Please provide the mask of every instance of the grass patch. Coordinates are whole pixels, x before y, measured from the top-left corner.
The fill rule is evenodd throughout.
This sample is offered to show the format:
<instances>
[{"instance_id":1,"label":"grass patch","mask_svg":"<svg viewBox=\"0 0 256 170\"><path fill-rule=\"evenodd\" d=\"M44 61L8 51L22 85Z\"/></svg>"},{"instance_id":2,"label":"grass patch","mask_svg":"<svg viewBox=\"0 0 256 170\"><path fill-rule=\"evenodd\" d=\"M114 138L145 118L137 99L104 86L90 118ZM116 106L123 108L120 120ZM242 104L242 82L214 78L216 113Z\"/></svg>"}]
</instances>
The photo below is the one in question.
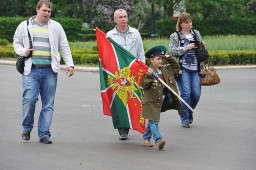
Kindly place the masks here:
<instances>
[{"instance_id":1,"label":"grass patch","mask_svg":"<svg viewBox=\"0 0 256 170\"><path fill-rule=\"evenodd\" d=\"M83 42L70 42L69 44L71 49L72 48L78 48L91 49L95 48L97 46L96 41L87 41Z\"/></svg>"},{"instance_id":2,"label":"grass patch","mask_svg":"<svg viewBox=\"0 0 256 170\"><path fill-rule=\"evenodd\" d=\"M204 39L208 49L211 50L252 50L256 49L256 36L243 36L229 35L227 36L205 36Z\"/></svg>"},{"instance_id":3,"label":"grass patch","mask_svg":"<svg viewBox=\"0 0 256 170\"><path fill-rule=\"evenodd\" d=\"M230 35L226 36L207 36L203 37L204 41L206 44L208 50L252 50L256 49L256 36L243 36ZM143 41L145 49L147 50L154 46L159 45L164 45L167 49L169 45L169 39L147 39Z\"/></svg>"},{"instance_id":4,"label":"grass patch","mask_svg":"<svg viewBox=\"0 0 256 170\"><path fill-rule=\"evenodd\" d=\"M226 36L207 36L203 37L204 41L206 44L208 50L252 50L256 49L256 36L243 36L230 35ZM165 38L167 39L161 39L155 38L157 39L144 39L143 42L144 47L145 51L146 51L154 46L159 45L163 45L167 48L168 48L170 39ZM88 41L84 42L71 42L70 45L71 48L75 48L96 49L97 44L96 41Z\"/></svg>"}]
</instances>

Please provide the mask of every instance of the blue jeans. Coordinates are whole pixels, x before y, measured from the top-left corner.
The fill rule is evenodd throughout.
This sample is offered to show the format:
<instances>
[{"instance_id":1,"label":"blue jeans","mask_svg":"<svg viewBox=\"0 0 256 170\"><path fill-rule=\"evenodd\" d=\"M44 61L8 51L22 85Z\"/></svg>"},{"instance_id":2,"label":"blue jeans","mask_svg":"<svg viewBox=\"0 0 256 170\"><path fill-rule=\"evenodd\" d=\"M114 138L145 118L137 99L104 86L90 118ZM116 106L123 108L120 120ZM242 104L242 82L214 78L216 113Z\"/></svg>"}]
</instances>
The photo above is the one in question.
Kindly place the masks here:
<instances>
[{"instance_id":1,"label":"blue jeans","mask_svg":"<svg viewBox=\"0 0 256 170\"><path fill-rule=\"evenodd\" d=\"M154 121L148 120L147 127L145 133L143 135L143 139L146 140L150 140L153 135L153 138L155 142L156 145L158 143L160 139L162 139L161 135L159 131L158 124L159 123Z\"/></svg>"},{"instance_id":2,"label":"blue jeans","mask_svg":"<svg viewBox=\"0 0 256 170\"><path fill-rule=\"evenodd\" d=\"M199 101L201 94L201 88L200 79L201 79L197 71L188 70L184 68L183 67L181 77L177 82L179 89L181 98L190 106L194 109ZM184 104L181 101L181 103L183 110L183 115L181 118L181 122L188 122L189 120L189 114L192 114L188 107Z\"/></svg>"},{"instance_id":3,"label":"blue jeans","mask_svg":"<svg viewBox=\"0 0 256 170\"><path fill-rule=\"evenodd\" d=\"M57 81L57 73L54 73L51 68L32 68L32 69L29 75L23 75L22 78L23 91L22 102L22 126L25 131L32 131L34 123L34 116L36 103L38 100L39 93L40 94L42 103L42 108L39 116L38 125L38 136L40 140L44 137L49 138L51 136L50 129L51 124L54 110L54 100L56 91Z\"/></svg>"}]
</instances>

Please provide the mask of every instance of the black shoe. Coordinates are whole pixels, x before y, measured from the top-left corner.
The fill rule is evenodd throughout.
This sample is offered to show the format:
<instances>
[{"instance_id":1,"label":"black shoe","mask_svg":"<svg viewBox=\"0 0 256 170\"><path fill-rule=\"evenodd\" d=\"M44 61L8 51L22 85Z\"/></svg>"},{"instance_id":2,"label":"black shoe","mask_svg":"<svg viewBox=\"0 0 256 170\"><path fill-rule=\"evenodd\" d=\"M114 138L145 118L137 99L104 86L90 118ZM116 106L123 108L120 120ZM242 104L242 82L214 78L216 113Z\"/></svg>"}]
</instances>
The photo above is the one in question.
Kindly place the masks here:
<instances>
[{"instance_id":1,"label":"black shoe","mask_svg":"<svg viewBox=\"0 0 256 170\"><path fill-rule=\"evenodd\" d=\"M52 140L51 142L47 137L42 137L44 138L40 139L40 143L48 144L52 144Z\"/></svg>"},{"instance_id":2,"label":"black shoe","mask_svg":"<svg viewBox=\"0 0 256 170\"><path fill-rule=\"evenodd\" d=\"M182 122L182 127L186 128L190 128L190 126L188 122Z\"/></svg>"},{"instance_id":3,"label":"black shoe","mask_svg":"<svg viewBox=\"0 0 256 170\"><path fill-rule=\"evenodd\" d=\"M25 131L25 129L22 133L22 139L25 140L30 140L30 132L32 131Z\"/></svg>"},{"instance_id":4,"label":"black shoe","mask_svg":"<svg viewBox=\"0 0 256 170\"><path fill-rule=\"evenodd\" d=\"M119 138L121 140L127 140L128 136L127 134L121 134Z\"/></svg>"},{"instance_id":5,"label":"black shoe","mask_svg":"<svg viewBox=\"0 0 256 170\"><path fill-rule=\"evenodd\" d=\"M193 122L193 113L190 113L189 116L189 124L192 124Z\"/></svg>"}]
</instances>

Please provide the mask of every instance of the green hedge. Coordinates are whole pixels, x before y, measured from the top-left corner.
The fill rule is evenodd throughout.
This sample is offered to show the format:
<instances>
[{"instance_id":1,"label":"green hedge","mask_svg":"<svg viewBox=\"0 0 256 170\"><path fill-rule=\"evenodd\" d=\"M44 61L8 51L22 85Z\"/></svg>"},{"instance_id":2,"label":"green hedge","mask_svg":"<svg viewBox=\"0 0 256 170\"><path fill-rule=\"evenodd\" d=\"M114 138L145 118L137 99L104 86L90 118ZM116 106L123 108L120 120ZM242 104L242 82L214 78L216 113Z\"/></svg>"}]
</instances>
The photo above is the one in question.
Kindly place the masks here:
<instances>
[{"instance_id":1,"label":"green hedge","mask_svg":"<svg viewBox=\"0 0 256 170\"><path fill-rule=\"evenodd\" d=\"M256 64L256 50L236 50L232 51L228 50L217 50L215 51L209 51L210 56L212 61L214 65L239 65ZM88 64L92 64L94 65L99 63L97 50L90 49L76 48L72 48L71 50L73 58L75 64L79 65ZM15 53L11 44L10 44L6 46L0 46L0 58L11 58L15 59L18 57ZM63 61L60 62L63 64Z\"/></svg>"},{"instance_id":2,"label":"green hedge","mask_svg":"<svg viewBox=\"0 0 256 170\"><path fill-rule=\"evenodd\" d=\"M14 41L13 40L13 36L17 27L22 21L30 19L28 18L3 17L0 17L0 38L2 39L6 39L10 42ZM67 35L69 41L71 41L80 40L80 38L79 32L80 34L82 27L82 21L81 19L67 18L53 18L53 20L60 22L64 29Z\"/></svg>"},{"instance_id":3,"label":"green hedge","mask_svg":"<svg viewBox=\"0 0 256 170\"><path fill-rule=\"evenodd\" d=\"M81 31L82 27L82 21L81 19L67 18L54 18L52 19L57 21L61 24L65 31L68 39L68 41L73 41L80 40L80 35L79 35Z\"/></svg>"},{"instance_id":4,"label":"green hedge","mask_svg":"<svg viewBox=\"0 0 256 170\"><path fill-rule=\"evenodd\" d=\"M97 64L98 62L98 55L97 51L93 50L83 49L74 48L70 50L72 51L71 52L73 57L74 64L82 65L85 64ZM10 43L9 45L5 46L0 46L0 58L6 58L15 60L17 58L17 54L14 52L13 47ZM63 60L61 60L61 63L64 64Z\"/></svg>"},{"instance_id":5,"label":"green hedge","mask_svg":"<svg viewBox=\"0 0 256 170\"><path fill-rule=\"evenodd\" d=\"M96 34L95 33L93 34L79 34L79 40L82 41L95 41L96 39Z\"/></svg>"},{"instance_id":6,"label":"green hedge","mask_svg":"<svg viewBox=\"0 0 256 170\"><path fill-rule=\"evenodd\" d=\"M9 44L9 41L5 39L0 39L0 44L1 46L5 46Z\"/></svg>"},{"instance_id":7,"label":"green hedge","mask_svg":"<svg viewBox=\"0 0 256 170\"><path fill-rule=\"evenodd\" d=\"M252 64L256 64L256 50L231 50L233 51L227 50L217 50L215 51L209 51L209 53L211 57L212 63L215 65L243 65Z\"/></svg>"},{"instance_id":8,"label":"green hedge","mask_svg":"<svg viewBox=\"0 0 256 170\"><path fill-rule=\"evenodd\" d=\"M205 36L206 35L256 35L256 18L250 18L246 19L231 19L223 20L225 19L219 20L199 20L193 19L193 25L194 29L196 29L200 31L201 35ZM176 25L177 19L165 19L157 21L156 22L156 31L158 35L158 36L168 38L170 37L170 34L176 31Z\"/></svg>"},{"instance_id":9,"label":"green hedge","mask_svg":"<svg viewBox=\"0 0 256 170\"><path fill-rule=\"evenodd\" d=\"M74 63L77 64L81 65L86 64L97 64L98 62L98 55L97 51L93 50L90 50L86 49L88 50L81 48L82 49L77 48L73 48L72 50L71 48Z\"/></svg>"},{"instance_id":10,"label":"green hedge","mask_svg":"<svg viewBox=\"0 0 256 170\"><path fill-rule=\"evenodd\" d=\"M225 19L219 20L199 20L193 19L193 24L194 28L200 31L201 35L205 36L206 35L256 35L256 18L246 18L248 19L242 18L244 19L231 19L223 20ZM159 38L160 37L165 38L169 38L170 34L176 31L176 25L177 19L173 18L169 19L165 19L156 21L156 32ZM83 28L80 34L80 41L93 41L96 39L95 32L92 28ZM150 29L146 28L142 28L142 30L140 30L141 35L143 39L148 38L150 37L151 27Z\"/></svg>"}]
</instances>

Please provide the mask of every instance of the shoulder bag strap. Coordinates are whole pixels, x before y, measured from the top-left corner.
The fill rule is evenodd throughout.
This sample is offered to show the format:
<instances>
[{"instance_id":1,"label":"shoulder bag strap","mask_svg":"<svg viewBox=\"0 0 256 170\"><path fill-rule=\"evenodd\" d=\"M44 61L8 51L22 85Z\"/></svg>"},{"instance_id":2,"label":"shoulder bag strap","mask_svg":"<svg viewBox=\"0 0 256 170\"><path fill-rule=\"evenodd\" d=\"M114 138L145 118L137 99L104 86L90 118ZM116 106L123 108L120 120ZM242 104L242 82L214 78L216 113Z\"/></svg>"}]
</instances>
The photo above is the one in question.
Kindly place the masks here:
<instances>
[{"instance_id":1,"label":"shoulder bag strap","mask_svg":"<svg viewBox=\"0 0 256 170\"><path fill-rule=\"evenodd\" d=\"M181 43L181 38L178 31L176 31L176 32L178 36L180 48L182 46L184 46L184 43ZM179 60L180 70L182 69L182 61L183 55L181 56L179 56Z\"/></svg>"},{"instance_id":2,"label":"shoulder bag strap","mask_svg":"<svg viewBox=\"0 0 256 170\"><path fill-rule=\"evenodd\" d=\"M196 55L196 58L198 62L197 66L198 72L199 74L200 70L200 63L198 57ZM194 34L194 38L196 42L198 42L199 45L199 41L197 40L197 36L193 28L191 29ZM197 46L197 48L198 48L198 47Z\"/></svg>"},{"instance_id":3,"label":"shoulder bag strap","mask_svg":"<svg viewBox=\"0 0 256 170\"><path fill-rule=\"evenodd\" d=\"M193 28L191 29L194 34L194 37L195 41L199 43L197 37L197 36Z\"/></svg>"},{"instance_id":4,"label":"shoulder bag strap","mask_svg":"<svg viewBox=\"0 0 256 170\"><path fill-rule=\"evenodd\" d=\"M176 32L178 36L179 41L179 45L182 46L185 44L183 43L182 43L180 35L178 31L176 31Z\"/></svg>"},{"instance_id":5,"label":"shoulder bag strap","mask_svg":"<svg viewBox=\"0 0 256 170\"><path fill-rule=\"evenodd\" d=\"M33 48L32 43L31 35L30 34L28 29L29 21L28 19L27 21L27 29L29 38L30 48L31 50ZM30 58L32 56L32 52L31 51L27 58Z\"/></svg>"}]
</instances>

